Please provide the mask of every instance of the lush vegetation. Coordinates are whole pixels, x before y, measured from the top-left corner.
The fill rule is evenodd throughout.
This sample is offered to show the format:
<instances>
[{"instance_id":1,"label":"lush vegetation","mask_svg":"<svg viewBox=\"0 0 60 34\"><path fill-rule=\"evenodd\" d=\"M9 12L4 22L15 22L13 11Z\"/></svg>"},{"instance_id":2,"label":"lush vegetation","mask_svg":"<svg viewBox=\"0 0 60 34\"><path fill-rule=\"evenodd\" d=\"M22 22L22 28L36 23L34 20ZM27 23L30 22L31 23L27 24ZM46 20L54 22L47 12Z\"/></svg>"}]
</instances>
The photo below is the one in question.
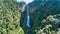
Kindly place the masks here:
<instances>
[{"instance_id":1,"label":"lush vegetation","mask_svg":"<svg viewBox=\"0 0 60 34\"><path fill-rule=\"evenodd\" d=\"M36 0L31 3L30 3L27 5L25 3L26 2L17 2L17 0L0 0L0 34L60 34L60 1L55 0L57 1L52 0L54 1L50 0L52 1L48 0L49 1ZM32 27L28 28L26 22L27 24L27 10L28 10L29 11L30 19L30 26ZM22 7L23 9L23 5L26 5L25 9L24 7L25 10L23 11ZM27 9L27 6L28 6L30 7Z\"/></svg>"},{"instance_id":2,"label":"lush vegetation","mask_svg":"<svg viewBox=\"0 0 60 34\"><path fill-rule=\"evenodd\" d=\"M32 32L32 34L35 34L36 32L35 31L37 29L39 30L39 29L44 29L45 28L45 26L47 27L47 26L49 27L48 25L50 25L48 21L48 24L45 24L46 22L45 23L41 23L43 19L46 19L49 15L52 15L52 16L56 14L60 14L60 8L59 8L60 7L60 2L57 1L47 1L47 2L45 1L44 3L42 0L40 4L38 0L36 4L37 4L38 7L38 9L36 9L35 10L31 12L31 32ZM32 8L37 8L35 5L34 5L35 7ZM46 34L49 34L49 33L46 33ZM55 28L55 27L52 27ZM51 29L54 30L54 29ZM51 24L51 25L53 25ZM34 4L34 3L33 4ZM50 19L51 19L51 18ZM54 22L53 22L54 23ZM45 24L45 25L44 24ZM56 26L56 25L55 25ZM55 29L56 30L56 29ZM40 34L40 33L39 34Z\"/></svg>"},{"instance_id":3,"label":"lush vegetation","mask_svg":"<svg viewBox=\"0 0 60 34\"><path fill-rule=\"evenodd\" d=\"M47 17L47 18L42 20L41 23L40 29L39 27L38 30L34 30L36 31L36 34L59 34L60 32L59 33L60 29L60 14L55 14L57 15L51 15Z\"/></svg>"},{"instance_id":4,"label":"lush vegetation","mask_svg":"<svg viewBox=\"0 0 60 34\"><path fill-rule=\"evenodd\" d=\"M20 23L21 11L22 3L17 3L16 0L0 0L0 34L24 34L24 32L22 28L20 27Z\"/></svg>"},{"instance_id":5,"label":"lush vegetation","mask_svg":"<svg viewBox=\"0 0 60 34\"><path fill-rule=\"evenodd\" d=\"M59 31L60 26L57 25L60 25L57 21L58 21L59 21L60 16L59 18L57 18L58 16L59 13L60 15L60 7L59 9L60 5L60 1L56 0L57 1L52 0L54 1L50 0L52 1L49 0L45 1L40 0L36 0L26 6L27 7L28 5L29 7L29 9L26 8L25 11L25 12L22 13L22 17L21 18L22 20L21 21L22 25L21 25L26 33L28 29L26 25L26 18L27 14L26 16L27 12L26 12L28 9L30 12L30 23L31 27L29 31L30 33L31 34L59 34L56 32L60 32ZM57 17L54 16L55 14L56 16ZM56 19L58 20L56 21L55 22ZM42 23L43 21L44 23ZM41 31L42 29L42 33ZM54 21L53 20L54 18ZM51 20L51 21L50 22L50 20ZM46 22L44 22L44 21L45 21Z\"/></svg>"}]
</instances>

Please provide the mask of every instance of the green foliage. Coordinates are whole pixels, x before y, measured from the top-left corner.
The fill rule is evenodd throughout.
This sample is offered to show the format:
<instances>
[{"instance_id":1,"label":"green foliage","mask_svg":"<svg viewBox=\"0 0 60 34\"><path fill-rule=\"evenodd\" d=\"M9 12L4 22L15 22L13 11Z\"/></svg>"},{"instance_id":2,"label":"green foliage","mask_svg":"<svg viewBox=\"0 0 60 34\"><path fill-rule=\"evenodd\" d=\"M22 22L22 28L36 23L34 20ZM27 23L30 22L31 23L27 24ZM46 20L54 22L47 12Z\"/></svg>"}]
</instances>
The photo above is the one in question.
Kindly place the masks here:
<instances>
[{"instance_id":1,"label":"green foliage","mask_svg":"<svg viewBox=\"0 0 60 34\"><path fill-rule=\"evenodd\" d=\"M0 34L24 34L24 32L20 26L20 22L21 12L20 14L21 10L21 6L22 7L21 3L17 3L16 0L0 0Z\"/></svg>"},{"instance_id":2,"label":"green foliage","mask_svg":"<svg viewBox=\"0 0 60 34\"><path fill-rule=\"evenodd\" d=\"M33 10L30 10L30 18L31 20L30 21L31 21L31 32L32 32L32 34L35 34L35 29L43 28L45 24L48 25L49 23L46 22L46 23L45 23L42 25L42 23L41 22L42 20L45 21L45 18L50 15L60 14L60 8L59 8L60 7L60 2L59 1L41 1L41 0L38 0L38 1L33 2L29 5L31 9L33 9ZM49 17L47 19L50 18L50 21L53 21L51 24L55 26L57 26L55 25L56 24L55 21L58 22L58 20L54 18L52 19L52 17ZM55 24L52 23L54 22ZM35 3L35 2L37 2ZM40 1L40 2L39 2ZM37 5L36 5L37 4ZM43 19L44 19L44 20ZM55 19L55 20L54 20ZM56 29L56 28L55 29Z\"/></svg>"},{"instance_id":3,"label":"green foliage","mask_svg":"<svg viewBox=\"0 0 60 34\"><path fill-rule=\"evenodd\" d=\"M29 31L27 32L32 32L29 34L36 34L36 31L35 33L36 29L39 30L39 31L44 29L45 31L46 29L47 34L48 32L47 31L52 30L51 32L54 34L55 34L55 33L57 29L57 25L59 22L59 18L55 18L54 19L55 14L60 14L60 1L49 1L51 0L47 1L37 0L39 1L34 1L31 3L27 5L26 4L26 9L25 10L22 14L21 21L21 25L25 32L26 33L28 29L26 22L27 18L27 10L31 11L29 12L30 14L29 13L30 17L30 23L31 27ZM27 9L27 6L29 6L29 9ZM44 34L46 33L44 32L43 30ZM49 16L50 14L51 16ZM52 16L53 14L54 16ZM55 27L56 25L56 29ZM47 17L48 16L50 17ZM49 30L47 30L47 29L48 29ZM40 33L39 32L39 34L40 34Z\"/></svg>"},{"instance_id":4,"label":"green foliage","mask_svg":"<svg viewBox=\"0 0 60 34\"><path fill-rule=\"evenodd\" d=\"M55 15L51 16L53 15L48 16L45 20L44 18L41 23L43 25L39 26L42 27L38 29L40 30L36 30L36 34L59 34L60 33L59 30L60 26L59 28L60 22L60 14Z\"/></svg>"}]
</instances>

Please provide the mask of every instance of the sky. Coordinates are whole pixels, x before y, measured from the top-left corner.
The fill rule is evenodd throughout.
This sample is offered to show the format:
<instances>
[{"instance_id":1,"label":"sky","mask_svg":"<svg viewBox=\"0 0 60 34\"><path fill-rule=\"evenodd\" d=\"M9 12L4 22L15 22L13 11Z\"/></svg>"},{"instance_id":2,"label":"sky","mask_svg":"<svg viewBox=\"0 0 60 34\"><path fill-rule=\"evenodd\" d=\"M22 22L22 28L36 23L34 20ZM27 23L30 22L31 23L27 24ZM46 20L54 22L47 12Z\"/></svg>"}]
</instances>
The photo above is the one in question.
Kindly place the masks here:
<instances>
[{"instance_id":1,"label":"sky","mask_svg":"<svg viewBox=\"0 0 60 34\"><path fill-rule=\"evenodd\" d=\"M25 4L27 4L33 1L34 0L16 0L19 2L23 1L27 3Z\"/></svg>"}]
</instances>

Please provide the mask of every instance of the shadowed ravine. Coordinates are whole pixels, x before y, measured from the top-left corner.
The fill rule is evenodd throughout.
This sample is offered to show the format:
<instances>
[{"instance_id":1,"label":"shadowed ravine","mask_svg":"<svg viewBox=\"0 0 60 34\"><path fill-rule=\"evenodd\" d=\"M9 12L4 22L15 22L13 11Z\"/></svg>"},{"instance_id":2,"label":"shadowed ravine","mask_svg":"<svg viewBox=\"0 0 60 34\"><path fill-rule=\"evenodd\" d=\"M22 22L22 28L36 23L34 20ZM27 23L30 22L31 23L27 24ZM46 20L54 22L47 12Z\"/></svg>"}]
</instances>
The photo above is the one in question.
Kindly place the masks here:
<instances>
[{"instance_id":1,"label":"shadowed ravine","mask_svg":"<svg viewBox=\"0 0 60 34\"><path fill-rule=\"evenodd\" d=\"M29 10L29 6L26 5L28 4L24 4L22 8L22 17L20 18L25 18L21 20L21 26L24 30L24 27L26 30L25 34L28 34L30 30L31 26L30 25L30 19ZM25 12L27 13L25 15L24 11ZM24 26L25 23L25 27ZM25 10L26 10L27 11L25 11ZM24 15L24 16L23 17L23 15ZM25 20L24 21L24 19L25 19ZM23 20L23 21L22 22L22 20Z\"/></svg>"},{"instance_id":2,"label":"shadowed ravine","mask_svg":"<svg viewBox=\"0 0 60 34\"><path fill-rule=\"evenodd\" d=\"M29 6L27 6L27 22L26 20L27 23L26 24L28 28L27 27L26 34L29 34L30 28L31 27L30 24L30 19L29 10Z\"/></svg>"}]
</instances>

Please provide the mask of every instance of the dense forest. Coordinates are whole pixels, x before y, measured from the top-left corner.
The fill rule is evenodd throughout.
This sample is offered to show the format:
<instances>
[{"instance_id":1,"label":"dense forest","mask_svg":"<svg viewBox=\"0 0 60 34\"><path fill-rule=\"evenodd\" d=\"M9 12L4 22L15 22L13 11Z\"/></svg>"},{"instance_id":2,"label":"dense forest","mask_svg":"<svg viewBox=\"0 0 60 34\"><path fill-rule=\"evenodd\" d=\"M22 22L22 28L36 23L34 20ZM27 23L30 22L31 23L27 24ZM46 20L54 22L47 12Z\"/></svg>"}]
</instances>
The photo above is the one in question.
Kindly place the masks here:
<instances>
[{"instance_id":1,"label":"dense forest","mask_svg":"<svg viewBox=\"0 0 60 34\"><path fill-rule=\"evenodd\" d=\"M24 1L20 2L17 2L17 0L0 0L0 34L60 34L60 0L35 0L32 2L28 4L27 5ZM29 20L30 24L29 22L30 27L28 27L27 22ZM26 17L29 16L29 17L30 18L27 20L27 19L28 17Z\"/></svg>"},{"instance_id":2,"label":"dense forest","mask_svg":"<svg viewBox=\"0 0 60 34\"><path fill-rule=\"evenodd\" d=\"M20 26L20 21L21 13L21 9L23 4L21 3L17 3L16 0L0 0L0 34L24 34L24 32L22 28Z\"/></svg>"}]
</instances>

